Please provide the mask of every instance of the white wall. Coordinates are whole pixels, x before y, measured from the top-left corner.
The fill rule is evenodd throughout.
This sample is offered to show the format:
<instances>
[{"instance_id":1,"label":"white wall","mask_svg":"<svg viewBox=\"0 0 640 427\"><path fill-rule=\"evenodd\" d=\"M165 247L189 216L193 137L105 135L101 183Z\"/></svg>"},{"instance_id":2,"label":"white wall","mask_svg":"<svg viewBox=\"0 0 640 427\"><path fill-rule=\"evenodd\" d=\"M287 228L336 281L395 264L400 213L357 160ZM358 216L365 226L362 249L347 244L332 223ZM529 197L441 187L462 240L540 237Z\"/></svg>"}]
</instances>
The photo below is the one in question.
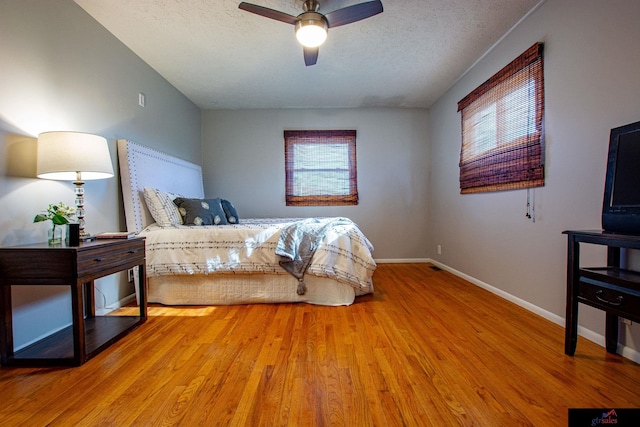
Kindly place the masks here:
<instances>
[{"instance_id":1,"label":"white wall","mask_svg":"<svg viewBox=\"0 0 640 427\"><path fill-rule=\"evenodd\" d=\"M429 116L431 184L429 194L429 255L437 261L563 318L565 307L566 238L561 231L569 229L600 229L600 221L609 133L611 128L640 120L640 2L624 0L548 0L510 33L431 108ZM535 224L526 218L526 190L468 195L459 195L458 167L460 144L460 117L456 107L459 100L538 40L545 43L544 67L545 79L546 185L535 190ZM604 335L604 315L600 311L580 305L580 324L597 334ZM586 264L597 265L605 261L604 250L589 249L583 254ZM640 332L624 330L623 345L640 350ZM442 255L437 254L436 245L442 245Z\"/></svg>"},{"instance_id":2,"label":"white wall","mask_svg":"<svg viewBox=\"0 0 640 427\"><path fill-rule=\"evenodd\" d=\"M427 128L428 114L424 109L298 109L294 110L273 110L205 111L202 118L203 160L206 194L211 197L224 197L233 202L242 217L277 217L346 216L355 221L375 246L374 257L378 259L413 259L426 257L427 172L428 154ZM357 129L356 141L359 200L358 206L316 207L285 207L284 129Z\"/></svg>"},{"instance_id":3,"label":"white wall","mask_svg":"<svg viewBox=\"0 0 640 427\"><path fill-rule=\"evenodd\" d=\"M125 229L117 168L116 139L125 137L197 162L200 158L200 110L87 14L71 0L3 0L0 4L0 204L4 208L0 220L0 245L7 246L46 240L47 223L32 224L33 217L50 203L63 202L74 205L73 185L68 182L35 179L35 138L39 132L54 130L71 130L97 134L107 137L116 175L113 179L98 181L89 181L85 184L87 229L92 232ZM68 288L32 288L14 287L14 336L17 347L70 321ZM96 297L98 306L113 304L132 290L121 281L104 279L98 286ZM142 108L137 105L139 91L146 95L147 107Z\"/></svg>"}]
</instances>

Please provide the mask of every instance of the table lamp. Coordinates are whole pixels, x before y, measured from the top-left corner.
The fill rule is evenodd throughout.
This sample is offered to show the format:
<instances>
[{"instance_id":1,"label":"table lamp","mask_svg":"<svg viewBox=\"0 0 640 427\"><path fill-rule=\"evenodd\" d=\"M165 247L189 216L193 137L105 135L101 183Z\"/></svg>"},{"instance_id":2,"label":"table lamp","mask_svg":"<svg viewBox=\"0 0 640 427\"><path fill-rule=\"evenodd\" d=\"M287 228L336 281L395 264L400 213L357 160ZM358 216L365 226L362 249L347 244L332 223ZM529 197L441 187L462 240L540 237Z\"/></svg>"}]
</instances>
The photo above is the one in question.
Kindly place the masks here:
<instances>
[{"instance_id":1,"label":"table lamp","mask_svg":"<svg viewBox=\"0 0 640 427\"><path fill-rule=\"evenodd\" d=\"M45 132L38 135L37 150L37 177L46 179L74 181L75 187L75 196L76 214L80 230L80 240L87 240L91 235L85 231L84 192L83 184L85 180L103 179L113 177L114 173L106 138L100 136L78 132L56 131L54 132Z\"/></svg>"}]
</instances>

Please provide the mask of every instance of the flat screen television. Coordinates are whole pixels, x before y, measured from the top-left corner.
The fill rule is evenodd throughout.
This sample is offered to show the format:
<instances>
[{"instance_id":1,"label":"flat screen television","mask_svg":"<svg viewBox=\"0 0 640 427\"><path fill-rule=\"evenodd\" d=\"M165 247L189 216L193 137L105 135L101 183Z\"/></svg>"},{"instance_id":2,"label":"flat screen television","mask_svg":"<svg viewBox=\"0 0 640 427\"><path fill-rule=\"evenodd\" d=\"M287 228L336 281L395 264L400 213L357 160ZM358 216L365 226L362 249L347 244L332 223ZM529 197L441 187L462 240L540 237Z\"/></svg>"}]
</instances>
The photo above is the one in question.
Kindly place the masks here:
<instances>
[{"instance_id":1,"label":"flat screen television","mask_svg":"<svg viewBox=\"0 0 640 427\"><path fill-rule=\"evenodd\" d=\"M605 231L635 234L640 234L640 121L631 124L611 129L609 147L602 216L602 226Z\"/></svg>"}]
</instances>

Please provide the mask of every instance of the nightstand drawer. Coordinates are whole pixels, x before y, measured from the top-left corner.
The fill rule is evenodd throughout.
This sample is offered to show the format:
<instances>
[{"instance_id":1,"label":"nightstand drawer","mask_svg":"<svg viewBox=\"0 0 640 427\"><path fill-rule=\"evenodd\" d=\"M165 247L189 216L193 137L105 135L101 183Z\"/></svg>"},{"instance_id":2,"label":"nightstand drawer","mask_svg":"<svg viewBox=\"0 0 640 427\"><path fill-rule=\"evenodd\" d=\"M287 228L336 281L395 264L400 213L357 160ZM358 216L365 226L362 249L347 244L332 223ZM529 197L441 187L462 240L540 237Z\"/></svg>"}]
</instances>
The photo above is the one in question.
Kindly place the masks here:
<instances>
[{"instance_id":1,"label":"nightstand drawer","mask_svg":"<svg viewBox=\"0 0 640 427\"><path fill-rule=\"evenodd\" d=\"M76 257L75 253L66 251L50 251L46 252L40 250L0 248L0 271L1 279L10 280L37 279L48 279L53 278L65 281L72 280Z\"/></svg>"},{"instance_id":2,"label":"nightstand drawer","mask_svg":"<svg viewBox=\"0 0 640 427\"><path fill-rule=\"evenodd\" d=\"M628 292L616 287L602 286L596 283L590 283L589 279L582 278L579 283L579 298L580 302L600 308L614 311L622 313L623 317L628 317L632 320L637 320L638 317L630 313L640 313L640 295L632 291Z\"/></svg>"},{"instance_id":3,"label":"nightstand drawer","mask_svg":"<svg viewBox=\"0 0 640 427\"><path fill-rule=\"evenodd\" d=\"M136 241L125 241L127 245L116 243L112 245L106 245L89 252L78 252L78 259L77 272L79 277L88 276L99 273L111 268L120 268L124 265L137 265L142 264L145 256L145 249L144 240L138 240Z\"/></svg>"}]
</instances>

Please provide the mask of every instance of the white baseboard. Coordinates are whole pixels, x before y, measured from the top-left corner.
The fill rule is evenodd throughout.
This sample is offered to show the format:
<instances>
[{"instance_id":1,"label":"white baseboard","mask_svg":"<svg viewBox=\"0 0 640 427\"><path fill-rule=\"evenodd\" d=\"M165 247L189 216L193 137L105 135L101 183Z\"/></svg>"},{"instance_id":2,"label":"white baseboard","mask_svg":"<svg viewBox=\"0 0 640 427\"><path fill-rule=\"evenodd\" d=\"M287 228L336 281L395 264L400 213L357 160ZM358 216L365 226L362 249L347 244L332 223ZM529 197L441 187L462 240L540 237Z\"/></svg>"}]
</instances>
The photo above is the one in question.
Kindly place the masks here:
<instances>
[{"instance_id":1,"label":"white baseboard","mask_svg":"<svg viewBox=\"0 0 640 427\"><path fill-rule=\"evenodd\" d=\"M58 328L54 329L34 338L31 340L20 345L15 346L14 349L14 353L23 349L29 346L62 330L73 325L72 324L71 322L69 323L64 325Z\"/></svg>"},{"instance_id":2,"label":"white baseboard","mask_svg":"<svg viewBox=\"0 0 640 427\"><path fill-rule=\"evenodd\" d=\"M96 315L102 316L107 314L117 309L125 306L132 302L136 301L136 294L131 294L120 300L110 305L96 310Z\"/></svg>"},{"instance_id":3,"label":"white baseboard","mask_svg":"<svg viewBox=\"0 0 640 427\"><path fill-rule=\"evenodd\" d=\"M412 258L408 259L375 259L376 264L389 263L427 263L432 261L428 258Z\"/></svg>"},{"instance_id":4,"label":"white baseboard","mask_svg":"<svg viewBox=\"0 0 640 427\"><path fill-rule=\"evenodd\" d=\"M422 263L429 262L469 282L524 308L560 326L565 327L565 318L555 314L495 287L437 261L428 258L424 259L376 260L377 263L403 263L407 262ZM605 337L602 335L579 325L577 334L605 348ZM640 352L632 348L618 344L618 353L624 357L640 364Z\"/></svg>"}]
</instances>

